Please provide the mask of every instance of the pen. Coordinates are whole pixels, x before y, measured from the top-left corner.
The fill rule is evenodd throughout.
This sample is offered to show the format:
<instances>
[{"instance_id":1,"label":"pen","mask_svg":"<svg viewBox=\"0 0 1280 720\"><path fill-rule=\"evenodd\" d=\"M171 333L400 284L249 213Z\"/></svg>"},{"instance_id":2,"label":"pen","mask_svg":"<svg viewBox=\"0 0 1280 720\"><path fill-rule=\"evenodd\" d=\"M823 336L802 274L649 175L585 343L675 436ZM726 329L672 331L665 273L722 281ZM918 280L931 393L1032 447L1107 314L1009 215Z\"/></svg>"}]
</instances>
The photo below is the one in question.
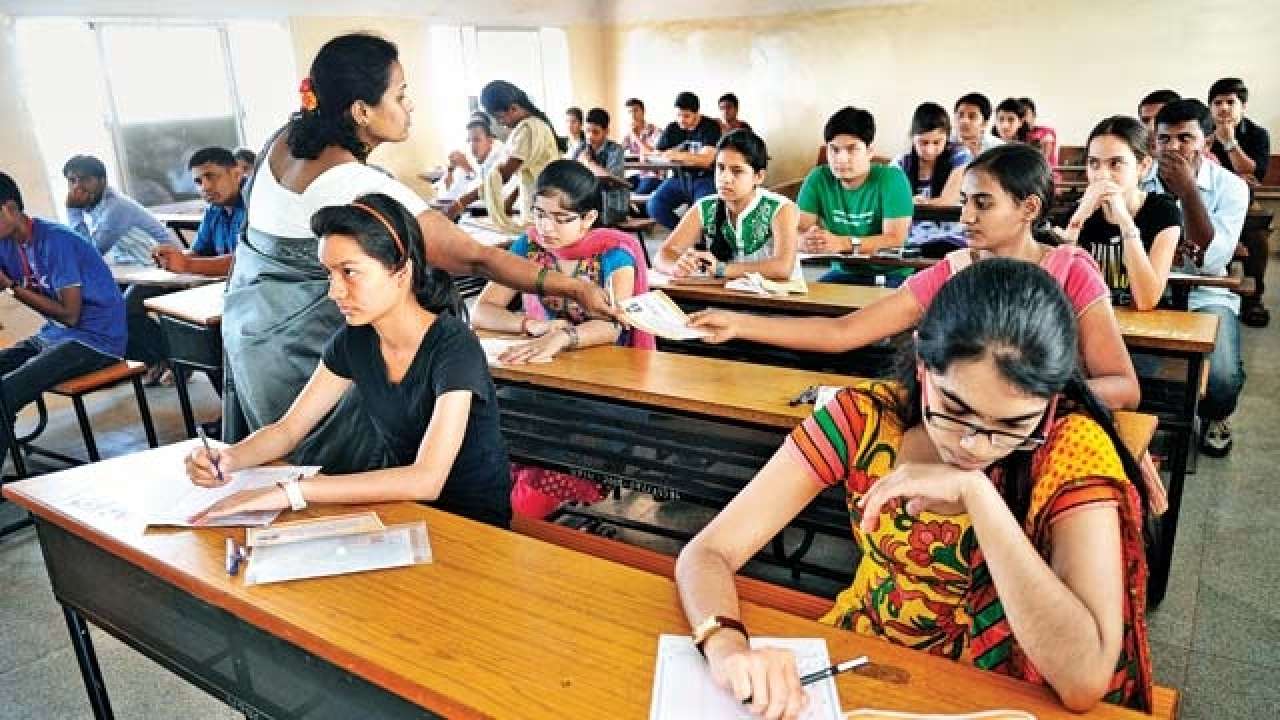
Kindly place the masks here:
<instances>
[{"instance_id":1,"label":"pen","mask_svg":"<svg viewBox=\"0 0 1280 720\"><path fill-rule=\"evenodd\" d=\"M226 538L225 555L226 571L229 576L234 576L238 574L239 567L245 556L244 551L232 538Z\"/></svg>"},{"instance_id":2,"label":"pen","mask_svg":"<svg viewBox=\"0 0 1280 720\"><path fill-rule=\"evenodd\" d=\"M869 658L864 655L800 677L801 687L806 686L865 665L869 662ZM743 705L752 703L752 695L742 700Z\"/></svg>"},{"instance_id":3,"label":"pen","mask_svg":"<svg viewBox=\"0 0 1280 720\"><path fill-rule=\"evenodd\" d=\"M211 448L206 434L204 430L201 426L197 425L196 429L205 449L209 456L218 478L220 485L225 484L226 481L220 469L218 461L213 456Z\"/></svg>"}]
</instances>

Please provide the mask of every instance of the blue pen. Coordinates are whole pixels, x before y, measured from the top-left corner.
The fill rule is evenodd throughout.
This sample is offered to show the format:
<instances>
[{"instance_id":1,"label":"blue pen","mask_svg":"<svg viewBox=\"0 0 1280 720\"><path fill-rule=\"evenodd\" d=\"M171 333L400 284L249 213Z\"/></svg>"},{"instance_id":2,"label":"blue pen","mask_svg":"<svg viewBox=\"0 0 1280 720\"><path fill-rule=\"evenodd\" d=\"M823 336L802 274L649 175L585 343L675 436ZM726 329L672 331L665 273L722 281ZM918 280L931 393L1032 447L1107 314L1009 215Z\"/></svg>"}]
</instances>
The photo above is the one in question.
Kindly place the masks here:
<instances>
[{"instance_id":1,"label":"blue pen","mask_svg":"<svg viewBox=\"0 0 1280 720\"><path fill-rule=\"evenodd\" d=\"M197 425L196 429L205 449L209 456L218 478L220 485L224 485L226 481L220 469L218 461L213 456L212 451L206 434L201 426Z\"/></svg>"},{"instance_id":2,"label":"blue pen","mask_svg":"<svg viewBox=\"0 0 1280 720\"><path fill-rule=\"evenodd\" d=\"M239 567L245 556L244 550L231 538L226 538L226 546L225 555L226 571L229 576L234 576L238 574Z\"/></svg>"}]
</instances>

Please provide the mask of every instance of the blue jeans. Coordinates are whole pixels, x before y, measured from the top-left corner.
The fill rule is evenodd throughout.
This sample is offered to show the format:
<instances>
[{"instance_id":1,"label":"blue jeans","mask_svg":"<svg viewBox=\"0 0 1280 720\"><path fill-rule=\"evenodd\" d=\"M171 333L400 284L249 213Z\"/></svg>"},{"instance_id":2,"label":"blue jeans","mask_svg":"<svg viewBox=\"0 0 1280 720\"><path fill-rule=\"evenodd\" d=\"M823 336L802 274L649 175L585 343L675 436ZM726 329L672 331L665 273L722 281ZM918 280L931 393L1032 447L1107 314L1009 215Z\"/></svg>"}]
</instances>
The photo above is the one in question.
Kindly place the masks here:
<instances>
[{"instance_id":1,"label":"blue jeans","mask_svg":"<svg viewBox=\"0 0 1280 720\"><path fill-rule=\"evenodd\" d=\"M653 193L662 182L662 178L655 176L646 176L636 175L629 179L633 190L636 194L647 195Z\"/></svg>"},{"instance_id":2,"label":"blue jeans","mask_svg":"<svg viewBox=\"0 0 1280 720\"><path fill-rule=\"evenodd\" d=\"M62 382L111 365L118 362L118 358L101 352L77 340L66 340L51 344L38 336L32 336L0 351L0 384L8 417L0 418L0 466L10 448L12 424L18 411L38 398L46 390Z\"/></svg>"},{"instance_id":3,"label":"blue jeans","mask_svg":"<svg viewBox=\"0 0 1280 720\"><path fill-rule=\"evenodd\" d=\"M647 209L650 217L668 229L674 229L679 220L674 211L682 205L690 205L697 200L715 192L713 179L710 174L696 178L687 172L681 171L674 176L663 180L648 200Z\"/></svg>"},{"instance_id":4,"label":"blue jeans","mask_svg":"<svg viewBox=\"0 0 1280 720\"><path fill-rule=\"evenodd\" d=\"M1220 305L1209 305L1194 311L1215 314L1219 319L1218 332L1214 348L1208 359L1210 366L1206 393L1199 405L1199 415L1206 420L1226 420L1235 411L1238 398L1246 378L1240 347L1240 324L1237 316L1230 308Z\"/></svg>"}]
</instances>

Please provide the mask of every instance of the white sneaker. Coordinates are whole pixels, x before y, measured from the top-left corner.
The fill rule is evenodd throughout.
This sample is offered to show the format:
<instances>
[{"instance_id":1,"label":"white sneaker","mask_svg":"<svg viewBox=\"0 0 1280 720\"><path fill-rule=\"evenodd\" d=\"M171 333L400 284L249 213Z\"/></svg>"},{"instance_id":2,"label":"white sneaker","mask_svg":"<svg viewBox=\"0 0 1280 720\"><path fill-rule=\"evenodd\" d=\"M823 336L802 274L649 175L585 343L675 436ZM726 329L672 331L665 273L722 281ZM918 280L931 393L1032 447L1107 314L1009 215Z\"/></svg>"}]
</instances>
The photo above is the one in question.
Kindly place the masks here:
<instances>
[{"instance_id":1,"label":"white sneaker","mask_svg":"<svg viewBox=\"0 0 1280 720\"><path fill-rule=\"evenodd\" d=\"M1230 452L1232 445L1232 436L1229 420L1213 420L1208 422L1201 439L1201 450L1207 455L1214 457L1224 457Z\"/></svg>"}]
</instances>

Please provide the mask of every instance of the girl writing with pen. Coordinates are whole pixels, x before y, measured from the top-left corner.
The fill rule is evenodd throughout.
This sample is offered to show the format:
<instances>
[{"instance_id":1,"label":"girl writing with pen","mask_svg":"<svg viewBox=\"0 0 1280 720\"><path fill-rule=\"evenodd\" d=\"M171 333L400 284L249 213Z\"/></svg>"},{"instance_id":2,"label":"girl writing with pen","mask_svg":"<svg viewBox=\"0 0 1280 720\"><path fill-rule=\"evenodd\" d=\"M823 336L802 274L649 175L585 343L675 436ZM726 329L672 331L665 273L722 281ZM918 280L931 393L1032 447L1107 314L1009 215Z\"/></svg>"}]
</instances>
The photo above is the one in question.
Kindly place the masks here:
<instances>
[{"instance_id":1,"label":"girl writing with pen","mask_svg":"<svg viewBox=\"0 0 1280 720\"><path fill-rule=\"evenodd\" d=\"M1041 267L1015 259L995 258L970 265L939 290L902 355L896 382L862 381L842 390L796 429L753 480L682 550L675 577L686 614L714 678L738 699L752 698L752 710L769 718L797 717L806 703L793 655L784 650L750 648L733 583L734 574L826 487L842 485L847 496L852 535L861 550L852 583L821 621L1052 688L1066 708L1082 713L1101 701L1149 711L1154 683L1145 620L1144 490L1137 465L1119 437L1110 412L1080 375L1076 314L1058 283Z\"/></svg>"},{"instance_id":2,"label":"girl writing with pen","mask_svg":"<svg viewBox=\"0 0 1280 720\"><path fill-rule=\"evenodd\" d=\"M798 216L795 204L785 197L761 187L765 177L768 159L767 148L763 140L748 130L735 130L720 140L714 162L716 193L695 201L661 247L656 263L659 269L676 277L707 275L732 279L754 271L776 282L802 278L801 266L797 255L798 235Z\"/></svg>"},{"instance_id":3,"label":"girl writing with pen","mask_svg":"<svg viewBox=\"0 0 1280 720\"><path fill-rule=\"evenodd\" d=\"M646 257L636 237L616 229L599 227L602 191L594 173L576 161L562 159L551 162L538 176L532 206L533 226L512 244L511 252L536 263L548 271L557 270L568 277L585 280L608 290L615 303L648 291ZM508 349L499 359L504 363L548 362L562 351L611 344L654 350L654 336L635 329L627 329L611 320L591 317L576 303L535 293L518 294L523 311L514 313L509 307L519 292L491 281L483 290L475 307L474 328L518 334L532 338ZM543 518L565 501L592 503L603 498L606 490L599 484L541 468L515 465L512 504L516 513Z\"/></svg>"},{"instance_id":4,"label":"girl writing with pen","mask_svg":"<svg viewBox=\"0 0 1280 720\"><path fill-rule=\"evenodd\" d=\"M320 364L285 415L225 449L196 448L185 460L187 475L196 485L218 486L227 473L284 458L351 391L387 449L382 468L346 474L321 474L275 487L244 490L215 504L192 521L254 511L304 507L310 503L368 503L413 500L503 528L510 524L508 456L499 426L494 388L480 343L465 325L463 305L447 273L428 264L423 234L411 213L386 194L358 196L352 204L322 208L311 219L313 233L320 238L319 258L329 276L329 296L347 323L328 340Z\"/></svg>"}]
</instances>

